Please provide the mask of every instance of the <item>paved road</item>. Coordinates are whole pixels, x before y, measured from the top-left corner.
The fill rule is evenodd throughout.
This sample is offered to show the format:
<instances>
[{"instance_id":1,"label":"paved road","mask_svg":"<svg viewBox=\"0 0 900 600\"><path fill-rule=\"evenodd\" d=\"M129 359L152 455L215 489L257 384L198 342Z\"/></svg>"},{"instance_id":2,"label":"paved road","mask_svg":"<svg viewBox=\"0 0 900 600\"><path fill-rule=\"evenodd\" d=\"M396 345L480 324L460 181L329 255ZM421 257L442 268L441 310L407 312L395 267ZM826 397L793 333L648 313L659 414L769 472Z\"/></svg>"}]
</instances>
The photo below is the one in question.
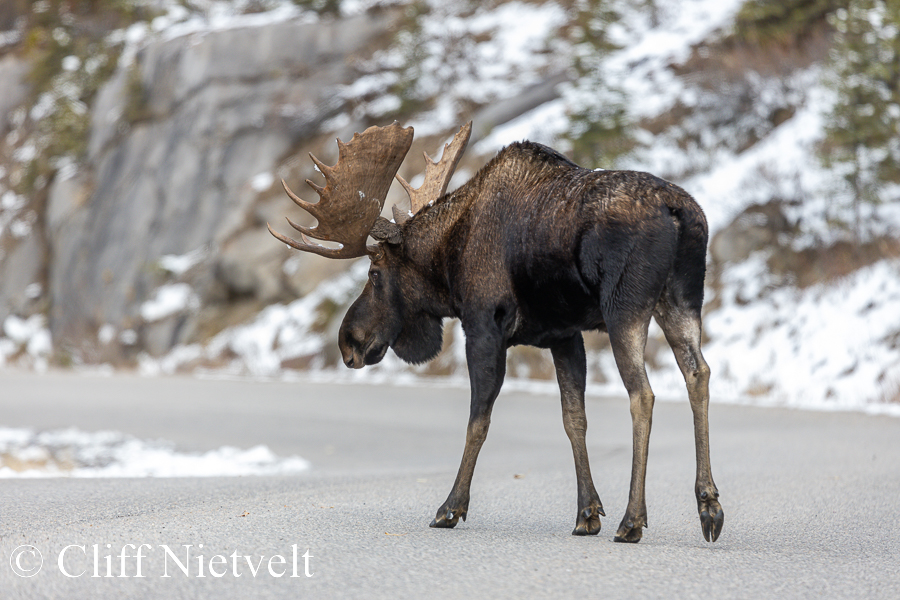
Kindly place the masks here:
<instances>
[{"instance_id":1,"label":"paved road","mask_svg":"<svg viewBox=\"0 0 900 600\"><path fill-rule=\"evenodd\" d=\"M690 412L686 404L657 402L648 474L649 527L639 545L614 544L611 539L626 504L630 461L630 418L624 398L588 400L588 443L595 480L608 515L598 538L571 537L575 514L574 466L556 398L505 392L495 408L492 428L476 472L468 521L449 531L426 527L449 490L463 446L468 394L457 389L212 381L0 372L0 425L45 428L115 429L147 439L168 438L185 450L207 450L227 444L248 447L263 443L282 456L298 454L312 461L313 469L304 475L277 477L95 480L0 480L0 598L473 598L572 597L659 598L900 598L900 419L845 413L820 413L714 405L711 414L713 468L726 513L725 531L715 545L703 541L692 495L694 463ZM41 572L28 579L14 575L8 556L23 543L38 548L45 559ZM126 544L149 544L138 580L132 558L121 572L119 555ZM68 545L85 546L67 550L65 567L81 577L65 578L57 564L58 554ZM165 553L164 544L188 565L186 576ZM94 544L97 548L99 578L92 577ZM298 577L291 577L296 544ZM306 549L312 578L304 576ZM244 561L258 565L255 578Z\"/></svg>"}]
</instances>

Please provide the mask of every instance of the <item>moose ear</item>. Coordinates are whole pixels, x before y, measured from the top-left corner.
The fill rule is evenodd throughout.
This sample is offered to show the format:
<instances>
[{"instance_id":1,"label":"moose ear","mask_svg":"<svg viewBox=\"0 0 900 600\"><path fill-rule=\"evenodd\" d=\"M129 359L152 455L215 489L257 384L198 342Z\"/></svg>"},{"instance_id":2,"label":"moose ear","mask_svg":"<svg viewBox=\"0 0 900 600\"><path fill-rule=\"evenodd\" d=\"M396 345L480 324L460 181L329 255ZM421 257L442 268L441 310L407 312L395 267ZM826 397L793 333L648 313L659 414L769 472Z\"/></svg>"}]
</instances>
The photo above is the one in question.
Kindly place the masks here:
<instances>
[{"instance_id":1,"label":"moose ear","mask_svg":"<svg viewBox=\"0 0 900 600\"><path fill-rule=\"evenodd\" d=\"M377 241L397 245L402 241L402 228L397 224L388 220L383 217L379 216L369 232L370 236Z\"/></svg>"}]
</instances>

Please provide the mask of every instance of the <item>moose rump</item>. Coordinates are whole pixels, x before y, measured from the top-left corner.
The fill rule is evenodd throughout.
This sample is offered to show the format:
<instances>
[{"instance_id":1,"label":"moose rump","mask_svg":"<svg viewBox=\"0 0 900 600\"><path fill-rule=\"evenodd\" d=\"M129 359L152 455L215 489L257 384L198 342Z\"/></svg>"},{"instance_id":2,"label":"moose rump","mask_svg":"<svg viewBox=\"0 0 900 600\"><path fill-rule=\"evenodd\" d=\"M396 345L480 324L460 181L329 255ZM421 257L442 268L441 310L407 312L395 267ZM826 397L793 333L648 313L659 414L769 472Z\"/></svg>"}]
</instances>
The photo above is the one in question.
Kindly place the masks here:
<instances>
[{"instance_id":1,"label":"moose rump","mask_svg":"<svg viewBox=\"0 0 900 600\"><path fill-rule=\"evenodd\" d=\"M640 197L620 192L608 198L603 195L610 189L628 190L637 181L647 184L646 174L625 172L581 172L572 170L573 190L579 178L587 179L597 186L585 185L584 193L571 199L555 197L544 205L544 211L511 225L508 234L517 246L509 253L511 280L521 318L510 343L546 347L556 339L587 330L607 330L608 324L635 318L646 321L656 304L668 279L679 275L674 269L678 241L678 222L664 201L666 189L638 188L646 196Z\"/></svg>"}]
</instances>

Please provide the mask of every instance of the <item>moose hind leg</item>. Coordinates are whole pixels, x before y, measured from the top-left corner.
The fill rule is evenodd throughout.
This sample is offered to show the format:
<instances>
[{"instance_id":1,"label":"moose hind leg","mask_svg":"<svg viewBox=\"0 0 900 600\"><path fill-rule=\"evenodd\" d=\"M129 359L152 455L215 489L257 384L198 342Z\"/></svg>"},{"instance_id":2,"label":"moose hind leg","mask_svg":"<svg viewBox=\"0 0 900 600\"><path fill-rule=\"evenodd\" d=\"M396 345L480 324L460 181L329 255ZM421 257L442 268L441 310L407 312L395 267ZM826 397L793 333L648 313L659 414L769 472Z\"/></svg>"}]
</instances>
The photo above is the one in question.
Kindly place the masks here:
<instances>
[{"instance_id":1,"label":"moose hind leg","mask_svg":"<svg viewBox=\"0 0 900 600\"><path fill-rule=\"evenodd\" d=\"M708 542L717 541L724 524L724 512L718 500L719 493L712 476L710 464L708 414L710 370L700 350L701 330L701 320L699 312L678 307L667 302L662 303L656 317L673 351L685 381L693 414L697 466L695 490L703 535Z\"/></svg>"},{"instance_id":2,"label":"moose hind leg","mask_svg":"<svg viewBox=\"0 0 900 600\"><path fill-rule=\"evenodd\" d=\"M643 528L647 526L647 513L645 497L645 483L650 431L652 422L652 412L655 399L647 377L644 361L644 352L650 315L645 318L631 318L624 322L612 324L608 321L610 341L619 372L629 396L633 428L633 458L629 498L625 513L613 541L635 543L640 541Z\"/></svg>"},{"instance_id":3,"label":"moose hind leg","mask_svg":"<svg viewBox=\"0 0 900 600\"><path fill-rule=\"evenodd\" d=\"M438 510L436 516L429 526L435 528L454 528L461 517L465 521L469 504L471 483L477 458L488 432L493 404L500 391L505 375L506 360L505 349L500 342L492 342L492 336L485 335L476 339L467 337L466 342L467 362L469 366L471 393L470 415L467 430L465 448L457 476L448 498Z\"/></svg>"},{"instance_id":4,"label":"moose hind leg","mask_svg":"<svg viewBox=\"0 0 900 600\"><path fill-rule=\"evenodd\" d=\"M570 441L574 455L577 483L578 507L573 535L596 535L601 529L600 516L606 516L592 480L585 438L587 424L585 411L584 396L586 381L586 360L583 339L579 334L551 349L561 394L564 427Z\"/></svg>"}]
</instances>

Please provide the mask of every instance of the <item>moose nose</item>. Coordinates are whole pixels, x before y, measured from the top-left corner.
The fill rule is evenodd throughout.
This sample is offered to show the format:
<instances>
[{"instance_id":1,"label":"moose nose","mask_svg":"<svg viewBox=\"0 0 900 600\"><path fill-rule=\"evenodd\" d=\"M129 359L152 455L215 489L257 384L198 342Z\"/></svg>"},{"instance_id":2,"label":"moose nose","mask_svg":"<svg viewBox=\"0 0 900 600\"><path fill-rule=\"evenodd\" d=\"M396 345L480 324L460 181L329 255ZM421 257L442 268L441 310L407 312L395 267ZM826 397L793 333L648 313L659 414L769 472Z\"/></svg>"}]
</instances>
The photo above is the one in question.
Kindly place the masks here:
<instances>
[{"instance_id":1,"label":"moose nose","mask_svg":"<svg viewBox=\"0 0 900 600\"><path fill-rule=\"evenodd\" d=\"M347 351L342 353L342 358L344 363L348 368L357 369L362 368L365 364L364 358L351 349L347 349Z\"/></svg>"},{"instance_id":2,"label":"moose nose","mask_svg":"<svg viewBox=\"0 0 900 600\"><path fill-rule=\"evenodd\" d=\"M359 369L365 366L364 353L364 349L366 345L366 331L361 328L352 325L348 326L345 322L341 327L339 334L339 346L344 364L349 368Z\"/></svg>"}]
</instances>

